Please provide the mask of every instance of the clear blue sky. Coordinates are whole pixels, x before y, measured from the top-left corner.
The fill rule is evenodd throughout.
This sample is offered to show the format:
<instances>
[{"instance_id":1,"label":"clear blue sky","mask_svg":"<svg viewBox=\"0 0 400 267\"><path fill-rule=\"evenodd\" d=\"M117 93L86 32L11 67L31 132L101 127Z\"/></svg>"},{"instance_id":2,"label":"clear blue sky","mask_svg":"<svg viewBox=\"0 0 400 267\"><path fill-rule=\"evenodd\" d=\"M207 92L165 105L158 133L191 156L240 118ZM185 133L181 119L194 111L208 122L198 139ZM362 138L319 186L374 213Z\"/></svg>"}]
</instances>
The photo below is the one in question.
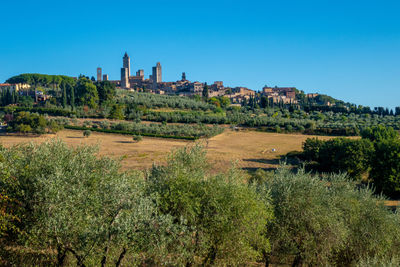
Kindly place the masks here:
<instances>
[{"instance_id":1,"label":"clear blue sky","mask_svg":"<svg viewBox=\"0 0 400 267\"><path fill-rule=\"evenodd\" d=\"M400 0L378 0L320 0L240 1L230 0L176 1L172 0L128 1L1 1L0 6L0 83L11 76L22 73L62 74L76 76L81 73L95 77L96 67L101 66L111 79L119 79L123 53L127 51L131 58L133 70L144 68L146 77L158 60L163 66L163 80L170 81L180 79L181 72L186 71L188 79L209 82L221 80L228 86L245 86L259 91L264 85L294 86L306 92L318 92L358 104L389 107L400 106Z\"/></svg>"}]
</instances>

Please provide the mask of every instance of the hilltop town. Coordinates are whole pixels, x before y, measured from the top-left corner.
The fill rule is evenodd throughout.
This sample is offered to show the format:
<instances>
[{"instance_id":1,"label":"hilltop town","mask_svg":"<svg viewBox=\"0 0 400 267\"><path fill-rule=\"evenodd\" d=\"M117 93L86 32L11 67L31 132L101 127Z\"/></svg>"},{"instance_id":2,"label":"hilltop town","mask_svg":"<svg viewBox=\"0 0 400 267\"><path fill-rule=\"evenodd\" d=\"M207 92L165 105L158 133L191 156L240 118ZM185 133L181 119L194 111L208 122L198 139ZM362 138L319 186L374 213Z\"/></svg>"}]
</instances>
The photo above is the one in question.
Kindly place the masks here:
<instances>
[{"instance_id":1,"label":"hilltop town","mask_svg":"<svg viewBox=\"0 0 400 267\"><path fill-rule=\"evenodd\" d=\"M121 76L120 80L110 80L108 75L102 73L102 68L97 68L97 81L108 81L114 84L118 87L124 89L136 91L144 91L156 94L164 94L185 96L202 95L205 87L207 87L208 97L219 97L224 96L229 98L233 104L240 104L248 100L256 95L257 91L244 87L225 87L223 81L216 81L212 84L208 85L202 82L188 80L185 72L183 72L180 80L173 82L165 82L162 78L162 67L159 61L152 69L152 74L146 79L142 68L136 71L135 75L131 75L131 60L126 51L123 58L123 64L121 70ZM269 101L274 103L297 104L296 95L297 88L293 87L270 87L266 86L261 89L261 94L269 99ZM308 94L307 97L315 97L319 94Z\"/></svg>"},{"instance_id":2,"label":"hilltop town","mask_svg":"<svg viewBox=\"0 0 400 267\"><path fill-rule=\"evenodd\" d=\"M157 62L147 79L143 69L138 69L133 76L130 56L125 52L122 59L122 67L120 71L120 80L109 79L109 75L103 72L101 67L97 68L96 78L83 75L72 77L61 75L31 74L23 74L9 78L5 83L0 83L0 98L3 105L17 104L17 98L30 97L24 99L29 101L34 98L34 103L42 105L56 104L58 99L62 97L60 89L61 83L74 84L83 77L96 84L107 83L106 87L110 85L119 90L130 92L142 92L161 95L188 97L199 97L211 103L220 102L222 97L232 106L237 106L255 108L279 107L294 110L316 111L351 112L384 115L400 114L399 106L392 110L382 107L371 108L367 106L357 105L339 100L324 94L314 93L307 93L294 87L265 86L259 90L255 90L240 86L233 87L225 86L223 81L216 81L211 84L198 81L190 81L184 71L181 75L181 79L176 81L163 81L161 62Z\"/></svg>"}]
</instances>

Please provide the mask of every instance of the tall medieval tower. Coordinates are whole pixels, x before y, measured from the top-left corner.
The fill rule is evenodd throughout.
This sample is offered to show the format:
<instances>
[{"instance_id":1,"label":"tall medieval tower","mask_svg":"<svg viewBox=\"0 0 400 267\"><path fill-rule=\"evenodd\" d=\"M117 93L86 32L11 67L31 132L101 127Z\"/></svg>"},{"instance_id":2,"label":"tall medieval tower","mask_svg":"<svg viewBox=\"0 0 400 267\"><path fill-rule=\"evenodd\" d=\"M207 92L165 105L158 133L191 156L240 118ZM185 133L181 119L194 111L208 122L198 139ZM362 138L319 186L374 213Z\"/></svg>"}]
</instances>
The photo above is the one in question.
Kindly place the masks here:
<instances>
[{"instance_id":1,"label":"tall medieval tower","mask_svg":"<svg viewBox=\"0 0 400 267\"><path fill-rule=\"evenodd\" d=\"M123 58L123 68L127 68L128 70L128 80L129 78L131 73L130 70L130 58L127 53L126 51Z\"/></svg>"},{"instance_id":2,"label":"tall medieval tower","mask_svg":"<svg viewBox=\"0 0 400 267\"><path fill-rule=\"evenodd\" d=\"M162 70L160 62L158 62L156 66L152 68L152 75L153 83L161 83L162 81Z\"/></svg>"},{"instance_id":3,"label":"tall medieval tower","mask_svg":"<svg viewBox=\"0 0 400 267\"><path fill-rule=\"evenodd\" d=\"M129 80L128 72L128 68L121 68L121 87L124 88L128 88L130 87Z\"/></svg>"},{"instance_id":4,"label":"tall medieval tower","mask_svg":"<svg viewBox=\"0 0 400 267\"><path fill-rule=\"evenodd\" d=\"M99 66L97 69L97 81L100 82L102 81L102 70Z\"/></svg>"}]
</instances>

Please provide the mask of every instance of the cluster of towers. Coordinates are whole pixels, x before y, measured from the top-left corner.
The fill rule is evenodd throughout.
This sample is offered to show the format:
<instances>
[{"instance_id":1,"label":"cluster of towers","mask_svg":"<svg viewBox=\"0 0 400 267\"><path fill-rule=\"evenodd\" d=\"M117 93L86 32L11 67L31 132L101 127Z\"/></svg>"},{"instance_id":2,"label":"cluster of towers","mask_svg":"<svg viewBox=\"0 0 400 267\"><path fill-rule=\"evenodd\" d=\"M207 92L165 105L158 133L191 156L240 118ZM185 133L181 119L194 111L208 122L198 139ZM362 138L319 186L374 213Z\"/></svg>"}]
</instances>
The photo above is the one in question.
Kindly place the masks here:
<instances>
[{"instance_id":1,"label":"cluster of towers","mask_svg":"<svg viewBox=\"0 0 400 267\"><path fill-rule=\"evenodd\" d=\"M102 76L102 68L98 67L97 70L97 81L103 81L101 80L108 81L109 79L108 74L103 74Z\"/></svg>"},{"instance_id":2,"label":"cluster of towers","mask_svg":"<svg viewBox=\"0 0 400 267\"><path fill-rule=\"evenodd\" d=\"M125 53L123 59L123 66L121 69L121 87L124 88L130 88L131 86L131 80L133 83L138 82L143 82L144 80L144 70L141 69L136 72L136 76L131 76L131 71L130 58L126 52ZM160 62L158 62L152 69L152 75L150 75L150 80L156 88L157 83L161 83L162 81L162 68Z\"/></svg>"}]
</instances>

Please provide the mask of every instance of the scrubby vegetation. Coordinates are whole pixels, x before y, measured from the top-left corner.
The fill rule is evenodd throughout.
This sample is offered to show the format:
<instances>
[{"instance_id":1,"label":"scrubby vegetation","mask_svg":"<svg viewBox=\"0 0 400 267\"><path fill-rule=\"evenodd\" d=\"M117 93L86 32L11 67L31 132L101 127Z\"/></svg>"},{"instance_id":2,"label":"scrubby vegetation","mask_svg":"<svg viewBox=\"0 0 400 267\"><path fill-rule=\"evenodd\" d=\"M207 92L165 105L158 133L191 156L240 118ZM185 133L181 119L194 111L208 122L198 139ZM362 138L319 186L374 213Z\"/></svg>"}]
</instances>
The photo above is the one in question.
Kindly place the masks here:
<instances>
[{"instance_id":1,"label":"scrubby vegetation","mask_svg":"<svg viewBox=\"0 0 400 267\"><path fill-rule=\"evenodd\" d=\"M170 265L175 266L231 266L246 265L254 262L291 264L295 266L316 265L354 266L369 262L396 262L400 255L400 216L384 206L384 197L375 195L371 187L359 185L344 174L334 175L314 175L301 170L296 173L284 166L273 174L259 171L255 174L256 179L251 179L243 172L234 168L218 174L211 174L204 150L198 145L175 151L169 157L166 166L156 165L144 172L122 172L118 161L96 155L96 147L68 147L58 140L40 144L27 144L9 148L0 147L1 231L0 259L2 264L46 266Z\"/></svg>"},{"instance_id":2,"label":"scrubby vegetation","mask_svg":"<svg viewBox=\"0 0 400 267\"><path fill-rule=\"evenodd\" d=\"M355 180L366 182L372 182L378 192L382 192L388 196L396 198L400 197L400 138L399 133L392 128L386 128L382 126L377 126L363 130L361 139L353 139L339 138L326 141L322 141L317 139L307 139L303 146L304 150L302 157L306 160L311 162L310 167L321 172L346 172Z\"/></svg>"},{"instance_id":3,"label":"scrubby vegetation","mask_svg":"<svg viewBox=\"0 0 400 267\"><path fill-rule=\"evenodd\" d=\"M75 119L59 119L57 118L53 120L64 125L67 129L89 130L108 133L133 134L138 135L159 137L163 137L194 140L203 137L211 137L219 134L223 132L224 128L214 125L215 126L210 126L199 124L194 124L192 125L188 124L184 125L180 124L169 124L165 123L161 124L153 123L146 123L106 121L86 120L82 123L81 123Z\"/></svg>"},{"instance_id":4,"label":"scrubby vegetation","mask_svg":"<svg viewBox=\"0 0 400 267\"><path fill-rule=\"evenodd\" d=\"M148 109L155 108L173 108L177 109L200 110L205 111L210 110L214 110L217 106L201 101L200 97L196 100L187 97L175 96L157 95L148 93L139 93L119 91L118 94L121 102L126 105L140 106L144 107Z\"/></svg>"},{"instance_id":5,"label":"scrubby vegetation","mask_svg":"<svg viewBox=\"0 0 400 267\"><path fill-rule=\"evenodd\" d=\"M55 133L63 128L56 121L52 120L47 120L44 116L37 114L26 112L18 112L10 115L5 118L8 124L7 132L33 133L39 134L48 133Z\"/></svg>"}]
</instances>

